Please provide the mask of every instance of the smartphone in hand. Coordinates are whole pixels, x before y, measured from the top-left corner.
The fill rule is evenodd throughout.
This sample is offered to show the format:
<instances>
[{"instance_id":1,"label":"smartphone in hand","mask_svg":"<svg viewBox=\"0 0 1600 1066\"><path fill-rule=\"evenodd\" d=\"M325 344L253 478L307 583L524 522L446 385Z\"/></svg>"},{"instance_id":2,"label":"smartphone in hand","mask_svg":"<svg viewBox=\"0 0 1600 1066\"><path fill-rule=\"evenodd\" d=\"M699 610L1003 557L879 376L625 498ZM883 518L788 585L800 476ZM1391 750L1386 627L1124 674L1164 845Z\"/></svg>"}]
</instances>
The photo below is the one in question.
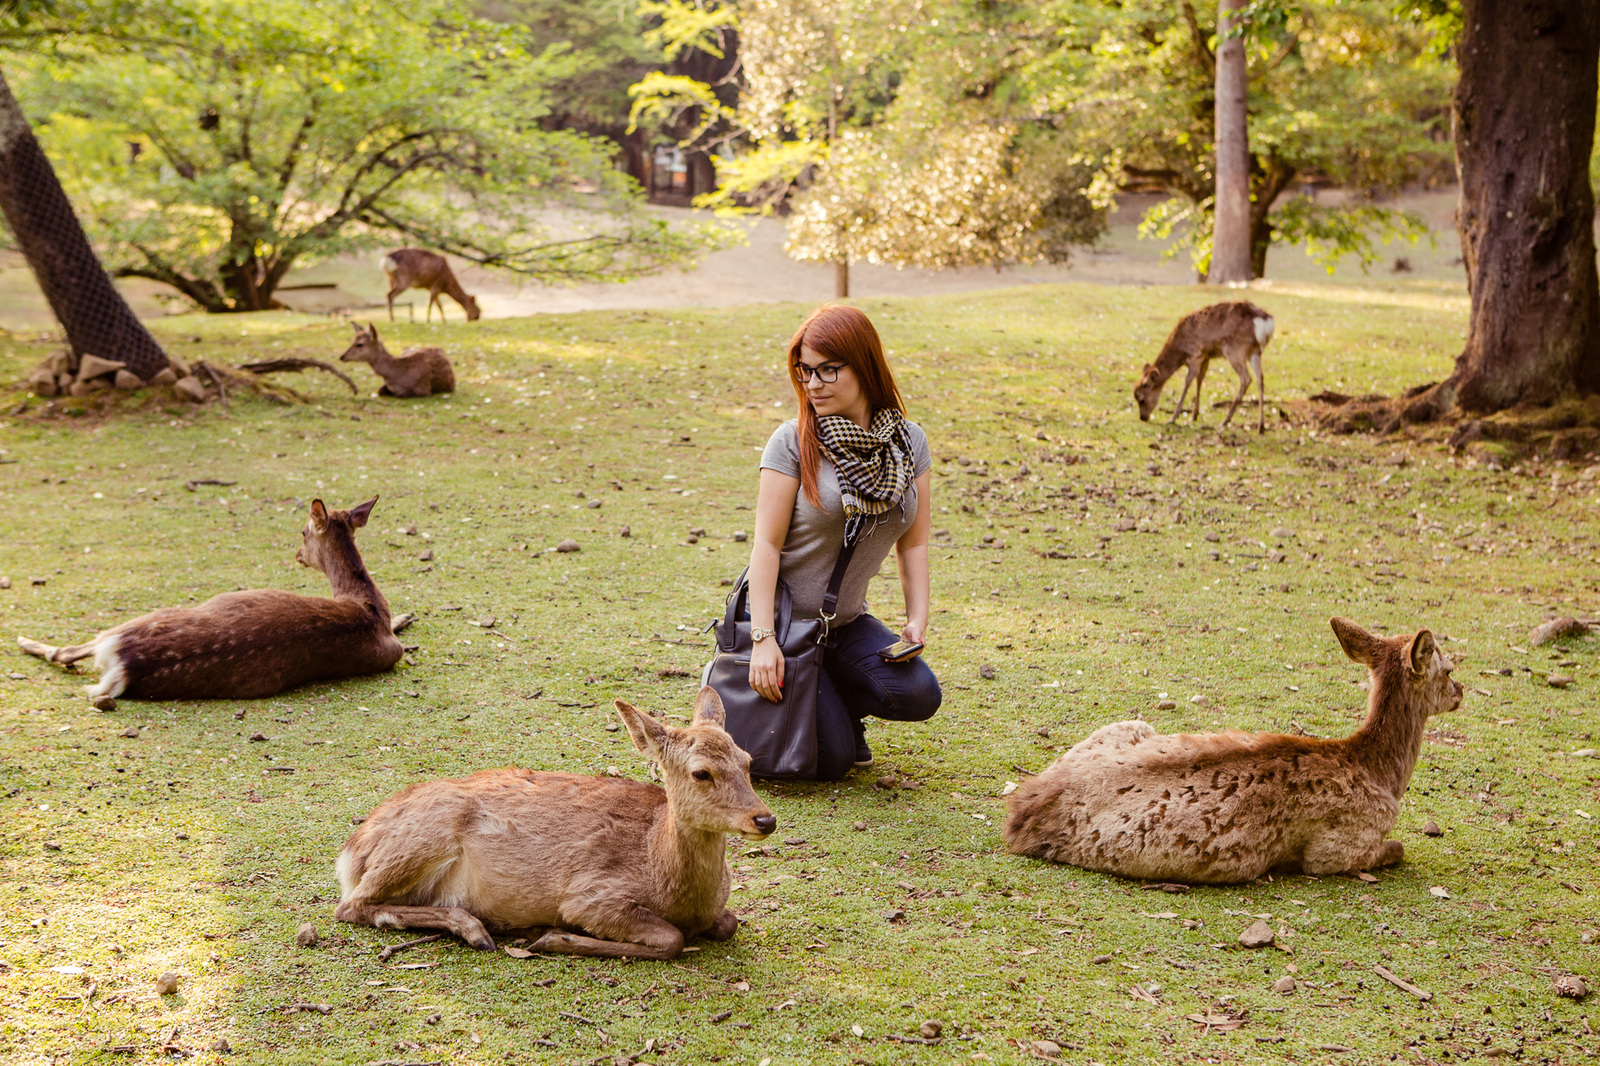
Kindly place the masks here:
<instances>
[{"instance_id":1,"label":"smartphone in hand","mask_svg":"<svg viewBox=\"0 0 1600 1066\"><path fill-rule=\"evenodd\" d=\"M925 647L923 642L899 641L891 645L879 650L877 654L887 662L903 662L918 655Z\"/></svg>"}]
</instances>

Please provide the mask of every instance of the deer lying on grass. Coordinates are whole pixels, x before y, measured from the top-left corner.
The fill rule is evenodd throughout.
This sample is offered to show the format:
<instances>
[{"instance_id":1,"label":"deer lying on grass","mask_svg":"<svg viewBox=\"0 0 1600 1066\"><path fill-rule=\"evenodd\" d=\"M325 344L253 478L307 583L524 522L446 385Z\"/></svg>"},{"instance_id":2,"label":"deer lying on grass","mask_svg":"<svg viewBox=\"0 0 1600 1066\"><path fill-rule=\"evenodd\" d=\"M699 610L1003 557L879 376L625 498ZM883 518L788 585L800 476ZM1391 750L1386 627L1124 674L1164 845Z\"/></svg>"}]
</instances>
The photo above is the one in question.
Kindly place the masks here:
<instances>
[{"instance_id":1,"label":"deer lying on grass","mask_svg":"<svg viewBox=\"0 0 1600 1066\"><path fill-rule=\"evenodd\" d=\"M1012 852L1134 878L1189 883L1249 882L1275 869L1325 875L1389 865L1402 860L1402 843L1383 839L1395 824L1400 803L1419 756L1428 717L1458 707L1464 689L1448 675L1454 667L1425 628L1413 635L1381 639L1342 617L1330 622L1347 656L1369 667L1371 684L1368 714L1357 732L1343 739L1240 733L1159 735L1144 721L1120 722L1099 729L1010 796L1003 833Z\"/></svg>"},{"instance_id":2,"label":"deer lying on grass","mask_svg":"<svg viewBox=\"0 0 1600 1066\"><path fill-rule=\"evenodd\" d=\"M1181 367L1187 367L1187 376L1171 422L1178 421L1191 383L1194 388L1194 421L1199 422L1200 394L1209 361L1221 355L1240 377L1240 388L1222 424L1227 426L1247 392L1253 371L1258 387L1258 432L1264 432L1264 379L1261 363L1262 350L1274 335L1275 323L1271 315L1251 302L1240 301L1215 304L1181 318L1164 345L1154 364L1146 364L1134 393L1142 421L1147 421L1157 407L1164 384Z\"/></svg>"},{"instance_id":3,"label":"deer lying on grass","mask_svg":"<svg viewBox=\"0 0 1600 1066\"><path fill-rule=\"evenodd\" d=\"M724 846L730 832L757 841L773 833L777 820L751 788L748 757L724 730L724 707L713 689L702 688L688 728L666 726L620 699L615 704L637 748L661 766L664 788L631 780L506 768L413 786L384 802L349 838L336 863L342 893L335 919L374 927L447 930L479 950L495 948L489 929L537 938L528 950L563 954L666 960L679 956L687 939L700 934L719 940L734 936L739 920L726 906L732 883Z\"/></svg>"},{"instance_id":4,"label":"deer lying on grass","mask_svg":"<svg viewBox=\"0 0 1600 1066\"><path fill-rule=\"evenodd\" d=\"M162 608L102 632L86 644L61 649L19 636L22 651L64 665L92 656L102 678L87 690L91 699L124 696L154 700L263 698L317 680L376 673L390 669L404 654L392 631L389 606L367 571L354 542L354 531L365 525L377 497L350 509L328 511L320 499L313 501L296 561L325 572L332 588L332 598L317 598L280 590L262 589L223 593L195 607Z\"/></svg>"},{"instance_id":5,"label":"deer lying on grass","mask_svg":"<svg viewBox=\"0 0 1600 1066\"><path fill-rule=\"evenodd\" d=\"M359 361L367 363L385 382L378 394L407 398L425 397L437 393L453 392L455 388L454 368L441 348L429 346L410 349L398 357L392 356L381 342L375 325L370 323L366 329L352 322L356 336L350 346L340 357L340 361Z\"/></svg>"},{"instance_id":6,"label":"deer lying on grass","mask_svg":"<svg viewBox=\"0 0 1600 1066\"><path fill-rule=\"evenodd\" d=\"M445 257L430 251L414 248L403 248L390 253L383 259L382 266L390 285L387 297L390 321L394 321L393 304L395 296L411 288L427 289L430 295L425 321L430 321L433 308L437 306L444 321L441 293L448 293L463 307L469 321L478 320L481 313L475 297L466 293L455 277Z\"/></svg>"}]
</instances>

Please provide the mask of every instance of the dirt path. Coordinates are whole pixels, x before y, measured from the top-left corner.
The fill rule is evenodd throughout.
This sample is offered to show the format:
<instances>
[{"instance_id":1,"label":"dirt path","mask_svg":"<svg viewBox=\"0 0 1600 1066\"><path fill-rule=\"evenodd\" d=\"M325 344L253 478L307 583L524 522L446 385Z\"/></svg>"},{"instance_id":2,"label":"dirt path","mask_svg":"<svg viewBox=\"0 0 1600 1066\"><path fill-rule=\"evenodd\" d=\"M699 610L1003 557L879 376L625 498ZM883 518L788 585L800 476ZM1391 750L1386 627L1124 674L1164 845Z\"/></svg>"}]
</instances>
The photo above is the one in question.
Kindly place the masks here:
<instances>
[{"instance_id":1,"label":"dirt path","mask_svg":"<svg viewBox=\"0 0 1600 1066\"><path fill-rule=\"evenodd\" d=\"M611 308L724 307L783 301L817 303L834 297L834 273L832 265L795 262L783 253L784 225L777 219L745 220L748 244L710 254L695 270L669 272L623 284L556 287L529 285L465 264L457 270L465 287L476 294L487 318ZM1127 197L1111 219L1111 230L1099 247L1083 251L1069 264L933 271L858 263L851 270L852 297L929 296L1020 285L1076 281L1118 285L1170 285L1191 283L1195 276L1185 256L1162 262L1161 244L1137 238L1139 214L1157 197ZM292 273L286 284L323 287L280 290L280 298L293 309L316 313L357 306L362 315L382 311L385 283L377 253L346 256ZM1458 280L1461 276L1452 218L1454 191L1446 190L1406 198L1400 205L1420 212L1435 229L1435 245L1396 246L1373 272L1388 274L1395 257L1405 257L1412 269L1404 277ZM15 253L0 253L0 328L16 330L50 329L55 324L27 269ZM1268 276L1277 281L1326 281L1330 276L1296 248L1279 247L1269 257ZM166 297L171 291L155 283L132 278L119 284L141 317L156 317L183 305ZM425 314L426 296L416 290L398 299L397 315ZM1333 276L1338 281L1361 277L1359 266L1346 261ZM687 210L655 209L668 218L688 218ZM446 297L447 315L458 317L460 308Z\"/></svg>"}]
</instances>

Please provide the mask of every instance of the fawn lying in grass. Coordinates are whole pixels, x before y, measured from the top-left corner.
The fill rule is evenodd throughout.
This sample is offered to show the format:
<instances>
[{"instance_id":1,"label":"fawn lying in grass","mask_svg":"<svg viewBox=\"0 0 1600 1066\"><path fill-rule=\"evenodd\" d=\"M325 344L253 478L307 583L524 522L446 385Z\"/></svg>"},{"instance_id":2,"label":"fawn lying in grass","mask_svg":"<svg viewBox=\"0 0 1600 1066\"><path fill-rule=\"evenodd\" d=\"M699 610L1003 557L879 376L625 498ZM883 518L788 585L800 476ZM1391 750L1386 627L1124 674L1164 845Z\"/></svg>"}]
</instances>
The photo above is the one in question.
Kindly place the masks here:
<instances>
[{"instance_id":1,"label":"fawn lying in grass","mask_svg":"<svg viewBox=\"0 0 1600 1066\"><path fill-rule=\"evenodd\" d=\"M724 709L713 689L701 689L689 727L670 728L623 701L615 704L637 748L661 766L664 787L629 780L506 768L416 785L383 802L349 839L336 862L342 892L335 919L379 928L445 929L480 950L494 949L489 929L537 938L529 947L534 952L660 960L675 958L693 935L727 940L737 931L738 919L726 906L732 883L724 844L730 832L758 841L775 831L776 819L750 786L749 758L723 729Z\"/></svg>"},{"instance_id":2,"label":"fawn lying in grass","mask_svg":"<svg viewBox=\"0 0 1600 1066\"><path fill-rule=\"evenodd\" d=\"M364 361L386 382L379 390L379 395L414 398L455 391L455 380L452 365L442 349L433 346L413 348L398 357L392 356L379 339L377 327L370 323L366 329L352 322L355 334L352 344L340 355L340 361Z\"/></svg>"},{"instance_id":3,"label":"fawn lying in grass","mask_svg":"<svg viewBox=\"0 0 1600 1066\"><path fill-rule=\"evenodd\" d=\"M1371 686L1368 714L1357 732L1343 740L1242 733L1159 735L1144 721L1121 722L1098 729L1010 797L1003 833L1012 852L1134 878L1193 883L1242 883L1279 869L1318 875L1364 870L1401 861L1402 843L1383 839L1396 822L1400 802L1419 756L1428 716L1456 709L1464 691L1449 675L1454 666L1425 628L1410 636L1379 638L1345 618L1330 622L1347 656L1369 667Z\"/></svg>"},{"instance_id":4,"label":"fawn lying in grass","mask_svg":"<svg viewBox=\"0 0 1600 1066\"><path fill-rule=\"evenodd\" d=\"M267 697L314 680L375 673L390 669L404 652L392 631L388 604L369 575L354 542L354 531L365 524L377 497L348 510L327 511L321 500L314 500L296 561L326 573L334 596L322 599L268 588L224 593L194 607L162 608L102 632L86 644L61 649L19 636L22 651L65 665L93 655L102 678L87 690L91 698L126 696L138 699L243 699Z\"/></svg>"}]
</instances>

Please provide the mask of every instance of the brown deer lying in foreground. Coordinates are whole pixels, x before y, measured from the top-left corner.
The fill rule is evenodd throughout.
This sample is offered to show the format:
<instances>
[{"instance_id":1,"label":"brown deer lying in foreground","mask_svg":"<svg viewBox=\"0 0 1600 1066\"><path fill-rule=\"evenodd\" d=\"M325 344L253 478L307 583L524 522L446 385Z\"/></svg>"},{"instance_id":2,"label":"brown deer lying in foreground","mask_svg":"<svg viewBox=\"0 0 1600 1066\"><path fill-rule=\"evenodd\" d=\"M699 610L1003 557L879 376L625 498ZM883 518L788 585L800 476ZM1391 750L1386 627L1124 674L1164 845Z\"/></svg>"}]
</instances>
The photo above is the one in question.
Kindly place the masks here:
<instances>
[{"instance_id":1,"label":"brown deer lying in foreground","mask_svg":"<svg viewBox=\"0 0 1600 1066\"><path fill-rule=\"evenodd\" d=\"M380 395L413 398L455 391L455 381L452 364L441 348L429 346L410 349L398 357L392 356L381 342L375 325L370 323L366 329L352 322L356 336L348 349L340 357L340 361L364 361L386 382L379 390Z\"/></svg>"},{"instance_id":2,"label":"brown deer lying in foreground","mask_svg":"<svg viewBox=\"0 0 1600 1066\"><path fill-rule=\"evenodd\" d=\"M387 297L390 320L394 322L393 303L395 296L411 288L428 289L430 297L425 320L430 321L433 308L438 306L443 323L444 315L440 294L448 293L464 308L469 321L478 320L481 312L474 296L466 293L455 277L445 257L430 251L414 248L403 248L390 253L383 259L382 266L390 285Z\"/></svg>"},{"instance_id":3,"label":"brown deer lying in foreground","mask_svg":"<svg viewBox=\"0 0 1600 1066\"><path fill-rule=\"evenodd\" d=\"M1191 383L1194 388L1194 421L1198 422L1200 411L1200 392L1209 361L1222 355L1240 378L1240 388L1222 424L1227 426L1248 390L1253 370L1258 386L1258 432L1264 432L1264 379L1261 363L1262 350L1274 335L1275 323L1271 315L1253 303L1240 301L1215 304L1192 313L1180 320L1165 343L1154 364L1146 364L1134 393L1142 421L1147 421L1158 405L1164 384L1181 367L1187 367L1187 376L1172 421L1177 422Z\"/></svg>"},{"instance_id":4,"label":"brown deer lying in foreground","mask_svg":"<svg viewBox=\"0 0 1600 1066\"><path fill-rule=\"evenodd\" d=\"M354 531L365 525L377 497L348 510L326 511L322 500L314 500L296 560L327 574L333 598L318 598L270 588L223 593L195 607L162 608L102 632L86 644L61 649L19 636L22 651L65 665L93 655L101 674L98 684L87 687L90 698L123 696L152 700L264 698L315 680L376 673L391 668L404 652L393 634L388 604L369 575L354 542Z\"/></svg>"},{"instance_id":5,"label":"brown deer lying in foreground","mask_svg":"<svg viewBox=\"0 0 1600 1066\"><path fill-rule=\"evenodd\" d=\"M615 704L637 748L660 765L665 788L631 780L506 768L416 785L385 801L349 838L336 863L342 892L335 919L382 928L443 929L484 951L495 947L489 929L537 938L530 951L661 960L677 957L690 937L731 938L739 920L726 906L731 886L725 841L730 832L758 841L773 833L777 820L751 788L748 757L724 730L724 707L713 689L701 689L689 727L669 727L621 700Z\"/></svg>"},{"instance_id":6,"label":"brown deer lying in foreground","mask_svg":"<svg viewBox=\"0 0 1600 1066\"><path fill-rule=\"evenodd\" d=\"M1464 689L1448 675L1454 667L1425 628L1413 635L1381 639L1342 617L1330 622L1348 657L1369 667L1371 686L1368 714L1354 735L1336 740L1284 735L1242 733L1159 735L1144 721L1119 722L1097 730L1011 796L1003 831L1011 852L1134 878L1189 883L1249 882L1277 869L1321 875L1364 870L1401 861L1402 843L1383 838L1391 830L1422 745L1428 717L1458 707Z\"/></svg>"}]
</instances>

